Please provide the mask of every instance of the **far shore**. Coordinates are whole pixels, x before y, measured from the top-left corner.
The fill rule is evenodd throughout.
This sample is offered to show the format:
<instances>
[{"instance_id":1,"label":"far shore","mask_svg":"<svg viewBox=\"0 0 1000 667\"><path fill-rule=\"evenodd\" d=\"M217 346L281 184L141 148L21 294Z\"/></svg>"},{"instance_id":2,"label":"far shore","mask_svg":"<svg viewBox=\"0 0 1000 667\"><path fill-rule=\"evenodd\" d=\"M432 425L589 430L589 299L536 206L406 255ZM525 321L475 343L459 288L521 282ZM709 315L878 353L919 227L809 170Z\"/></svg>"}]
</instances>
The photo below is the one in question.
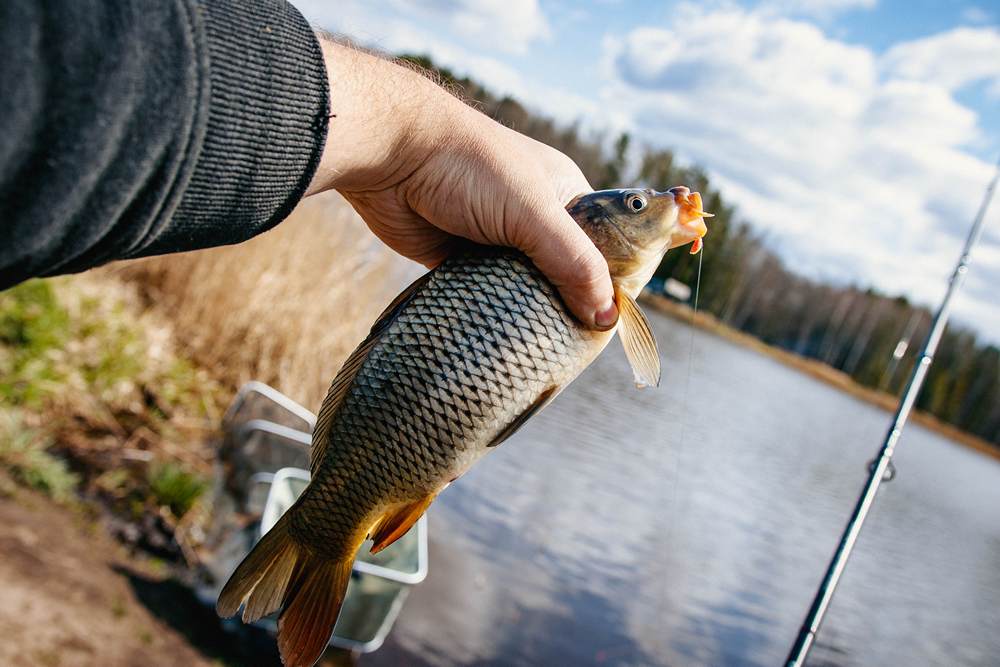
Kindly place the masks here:
<instances>
[{"instance_id":1,"label":"far shore","mask_svg":"<svg viewBox=\"0 0 1000 667\"><path fill-rule=\"evenodd\" d=\"M756 338L728 326L709 313L694 311L688 306L658 295L647 292L643 293L641 300L663 313L772 358L837 388L860 400L867 402L893 414L898 404L898 397L860 385L844 373L816 360L810 359L765 343ZM922 411L914 410L909 417L912 421L949 439L1000 461L1000 448L983 439L964 431Z\"/></svg>"}]
</instances>

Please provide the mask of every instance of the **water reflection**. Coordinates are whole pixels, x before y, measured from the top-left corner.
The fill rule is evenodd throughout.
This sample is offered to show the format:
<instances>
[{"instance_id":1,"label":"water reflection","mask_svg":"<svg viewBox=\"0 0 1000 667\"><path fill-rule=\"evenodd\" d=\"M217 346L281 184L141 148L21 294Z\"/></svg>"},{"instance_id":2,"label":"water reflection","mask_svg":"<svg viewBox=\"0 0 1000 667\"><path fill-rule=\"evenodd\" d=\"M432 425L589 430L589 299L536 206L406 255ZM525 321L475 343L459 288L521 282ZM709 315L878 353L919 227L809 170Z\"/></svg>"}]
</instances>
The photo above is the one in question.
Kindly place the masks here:
<instances>
[{"instance_id":1,"label":"water reflection","mask_svg":"<svg viewBox=\"0 0 1000 667\"><path fill-rule=\"evenodd\" d=\"M655 313L652 317L664 355L664 387L637 392L617 343L548 409L440 497L431 510L431 571L428 580L413 592L386 647L364 661L374 664L479 665L598 664L629 665L771 665L781 663L864 479L865 469L889 421L887 415L761 356L700 333L689 359L690 329ZM989 664L1000 648L1000 465L911 425L904 436L897 461L901 476L883 490L854 556L814 654L812 665Z\"/></svg>"}]
</instances>

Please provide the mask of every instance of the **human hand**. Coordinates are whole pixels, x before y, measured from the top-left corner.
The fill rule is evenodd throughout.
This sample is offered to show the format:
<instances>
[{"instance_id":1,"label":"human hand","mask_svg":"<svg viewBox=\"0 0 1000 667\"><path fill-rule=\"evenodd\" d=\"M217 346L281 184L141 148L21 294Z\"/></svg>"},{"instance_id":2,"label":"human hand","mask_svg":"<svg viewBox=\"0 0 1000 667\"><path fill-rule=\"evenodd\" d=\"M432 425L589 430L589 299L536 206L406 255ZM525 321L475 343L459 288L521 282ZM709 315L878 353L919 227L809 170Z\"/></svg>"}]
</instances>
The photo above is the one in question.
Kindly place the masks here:
<instances>
[{"instance_id":1,"label":"human hand","mask_svg":"<svg viewBox=\"0 0 1000 667\"><path fill-rule=\"evenodd\" d=\"M525 252L558 289L572 312L588 327L609 329L618 319L606 260L564 209L571 198L592 189L577 166L564 154L499 124L467 106L423 76L403 66L326 39L321 39L330 80L332 116L324 155L307 194L336 188L353 206L376 235L397 252L431 268L445 259L457 236L485 244L515 247Z\"/></svg>"}]
</instances>

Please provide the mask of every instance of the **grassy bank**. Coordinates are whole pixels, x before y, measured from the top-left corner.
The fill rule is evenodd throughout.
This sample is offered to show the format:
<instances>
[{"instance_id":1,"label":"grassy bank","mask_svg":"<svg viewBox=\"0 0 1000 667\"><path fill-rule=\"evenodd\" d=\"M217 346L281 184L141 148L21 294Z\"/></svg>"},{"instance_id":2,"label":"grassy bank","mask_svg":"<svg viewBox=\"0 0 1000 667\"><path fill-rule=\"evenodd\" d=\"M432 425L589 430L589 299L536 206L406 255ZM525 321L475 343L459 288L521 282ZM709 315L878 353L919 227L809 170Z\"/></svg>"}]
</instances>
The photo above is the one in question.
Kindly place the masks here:
<instances>
[{"instance_id":1,"label":"grassy bank","mask_svg":"<svg viewBox=\"0 0 1000 667\"><path fill-rule=\"evenodd\" d=\"M788 366L835 387L856 398L867 402L891 413L896 410L898 397L866 387L854 381L846 374L822 363L767 344L754 337L729 327L710 314L703 312L695 312L688 306L658 295L647 294L643 294L642 301L651 305L664 314L674 317L720 337L768 356ZM1000 460L1000 449L984 440L948 424L925 412L914 411L909 419L947 438L987 455Z\"/></svg>"},{"instance_id":2,"label":"grassy bank","mask_svg":"<svg viewBox=\"0 0 1000 667\"><path fill-rule=\"evenodd\" d=\"M417 269L380 246L344 202L334 196L308 200L278 229L239 246L126 263L75 276L30 281L0 294L0 493L26 485L64 503L111 514L113 530L133 543L165 556L181 557L185 545L176 543L176 528L209 484L221 414L240 383L253 378L267 382L316 409L341 362L365 334L373 319Z\"/></svg>"},{"instance_id":3,"label":"grassy bank","mask_svg":"<svg viewBox=\"0 0 1000 667\"><path fill-rule=\"evenodd\" d=\"M214 610L197 602L192 593L175 580L163 561L124 547L83 511L70 510L34 491L18 488L16 502L0 502L0 620L5 632L0 647L0 664L12 667L167 667L178 665L197 667L279 664L272 642L262 640L251 644L224 632Z\"/></svg>"},{"instance_id":4,"label":"grassy bank","mask_svg":"<svg viewBox=\"0 0 1000 667\"><path fill-rule=\"evenodd\" d=\"M224 632L219 620L181 582L195 560L200 499L212 477L222 413L241 381L261 378L315 409L342 361L415 269L380 246L340 200L313 199L278 229L240 246L122 264L81 275L30 281L0 294L0 515L6 528L0 531L0 605L8 639L0 658L9 664L277 664L273 640L265 636L258 646ZM48 623L65 615L72 622Z\"/></svg>"},{"instance_id":5,"label":"grassy bank","mask_svg":"<svg viewBox=\"0 0 1000 667\"><path fill-rule=\"evenodd\" d=\"M174 554L173 527L194 504L205 487L213 458L210 437L218 423L225 395L220 384L177 350L169 322L143 307L135 288L96 274L30 281L0 294L0 466L5 473L7 492L11 482L37 489L64 504L74 505L86 500L89 508L109 511L136 543Z\"/></svg>"}]
</instances>

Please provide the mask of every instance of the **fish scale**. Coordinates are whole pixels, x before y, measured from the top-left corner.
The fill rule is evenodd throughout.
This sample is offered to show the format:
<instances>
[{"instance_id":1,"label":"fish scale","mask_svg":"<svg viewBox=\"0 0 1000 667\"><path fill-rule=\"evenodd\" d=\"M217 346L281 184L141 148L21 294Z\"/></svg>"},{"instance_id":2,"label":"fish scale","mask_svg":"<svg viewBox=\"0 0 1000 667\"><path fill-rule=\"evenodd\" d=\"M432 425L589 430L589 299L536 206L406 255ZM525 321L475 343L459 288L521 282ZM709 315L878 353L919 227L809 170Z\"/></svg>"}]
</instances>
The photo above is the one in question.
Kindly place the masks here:
<instances>
[{"instance_id":1,"label":"fish scale","mask_svg":"<svg viewBox=\"0 0 1000 667\"><path fill-rule=\"evenodd\" d=\"M395 315L368 354L331 423L325 457L314 472L314 480L302 498L290 528L292 536L321 554L348 542L358 528L358 515L376 517L387 504L414 501L435 493L479 458L501 431L551 387L562 385L590 360L585 351L594 336L574 320L549 282L518 252L477 247L442 264Z\"/></svg>"}]
</instances>

